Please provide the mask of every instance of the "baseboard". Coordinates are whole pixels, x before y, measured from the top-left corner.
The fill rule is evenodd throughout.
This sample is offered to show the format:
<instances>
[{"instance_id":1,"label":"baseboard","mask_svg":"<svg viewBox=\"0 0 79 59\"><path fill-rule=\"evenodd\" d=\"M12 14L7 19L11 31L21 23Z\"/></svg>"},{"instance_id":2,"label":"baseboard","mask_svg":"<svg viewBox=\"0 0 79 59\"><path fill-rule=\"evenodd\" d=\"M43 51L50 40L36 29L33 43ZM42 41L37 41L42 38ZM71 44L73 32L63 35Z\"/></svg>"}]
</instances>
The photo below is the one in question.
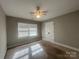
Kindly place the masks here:
<instances>
[{"instance_id":1,"label":"baseboard","mask_svg":"<svg viewBox=\"0 0 79 59\"><path fill-rule=\"evenodd\" d=\"M56 42L50 42L60 46L68 48L73 50L79 52L79 49L75 48L76 47L71 47L71 46L60 43ZM48 41L48 40L47 39L47 41Z\"/></svg>"},{"instance_id":2,"label":"baseboard","mask_svg":"<svg viewBox=\"0 0 79 59\"><path fill-rule=\"evenodd\" d=\"M73 47L63 44L56 42L55 43L55 44L68 48L76 51L79 52L79 49L78 49L74 47Z\"/></svg>"},{"instance_id":3,"label":"baseboard","mask_svg":"<svg viewBox=\"0 0 79 59\"><path fill-rule=\"evenodd\" d=\"M5 54L4 59L6 59L7 51L8 51L6 46L6 50Z\"/></svg>"}]
</instances>

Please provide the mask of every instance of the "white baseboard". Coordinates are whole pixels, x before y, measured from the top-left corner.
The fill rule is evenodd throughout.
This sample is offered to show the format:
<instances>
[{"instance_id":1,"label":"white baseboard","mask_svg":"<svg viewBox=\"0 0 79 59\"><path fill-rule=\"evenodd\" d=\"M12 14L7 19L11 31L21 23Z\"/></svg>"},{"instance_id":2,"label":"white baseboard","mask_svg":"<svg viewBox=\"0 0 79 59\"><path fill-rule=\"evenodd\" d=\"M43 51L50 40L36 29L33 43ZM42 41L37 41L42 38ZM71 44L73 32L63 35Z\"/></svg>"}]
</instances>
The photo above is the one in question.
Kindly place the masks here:
<instances>
[{"instance_id":1,"label":"white baseboard","mask_svg":"<svg viewBox=\"0 0 79 59\"><path fill-rule=\"evenodd\" d=\"M78 49L74 47L73 47L63 44L56 42L54 42L55 44L68 48L79 52L79 49Z\"/></svg>"},{"instance_id":2,"label":"white baseboard","mask_svg":"<svg viewBox=\"0 0 79 59\"><path fill-rule=\"evenodd\" d=\"M73 50L79 52L79 49L75 48L76 47L71 47L71 46L60 43L56 42L50 42L56 44L57 45L65 47ZM47 39L46 41L48 41Z\"/></svg>"}]
</instances>

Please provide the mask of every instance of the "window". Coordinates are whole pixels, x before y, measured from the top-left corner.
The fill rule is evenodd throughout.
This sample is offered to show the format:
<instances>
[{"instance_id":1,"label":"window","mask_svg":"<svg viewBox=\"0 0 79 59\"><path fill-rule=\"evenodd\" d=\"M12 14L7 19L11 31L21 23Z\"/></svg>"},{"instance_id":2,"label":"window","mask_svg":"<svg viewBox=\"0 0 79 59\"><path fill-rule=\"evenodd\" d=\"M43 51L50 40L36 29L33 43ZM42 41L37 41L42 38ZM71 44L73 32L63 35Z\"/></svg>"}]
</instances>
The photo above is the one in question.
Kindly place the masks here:
<instances>
[{"instance_id":1,"label":"window","mask_svg":"<svg viewBox=\"0 0 79 59\"><path fill-rule=\"evenodd\" d=\"M18 36L19 38L24 37L26 37L37 36L37 24L33 24L23 23L18 23Z\"/></svg>"}]
</instances>

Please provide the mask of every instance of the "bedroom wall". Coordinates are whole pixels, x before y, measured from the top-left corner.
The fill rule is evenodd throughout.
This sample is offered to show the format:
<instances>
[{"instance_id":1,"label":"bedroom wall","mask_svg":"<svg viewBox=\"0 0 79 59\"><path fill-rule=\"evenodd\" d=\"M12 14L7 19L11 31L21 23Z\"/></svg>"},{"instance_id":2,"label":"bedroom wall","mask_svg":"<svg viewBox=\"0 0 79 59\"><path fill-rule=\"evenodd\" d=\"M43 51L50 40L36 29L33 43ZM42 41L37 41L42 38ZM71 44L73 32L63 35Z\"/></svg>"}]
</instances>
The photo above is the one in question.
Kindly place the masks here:
<instances>
[{"instance_id":1,"label":"bedroom wall","mask_svg":"<svg viewBox=\"0 0 79 59\"><path fill-rule=\"evenodd\" d=\"M49 39L47 40L53 42L52 41L54 40L54 42L60 43L66 45L79 49L79 11L75 11L77 12L73 12L62 16L57 17L53 19L51 19L47 21L43 22L43 24L47 22L54 22L54 24L50 26L53 27L54 25L54 39L52 40L52 38L49 40ZM43 30L44 31L44 26L43 27L42 26ZM44 33L46 32L44 32L42 32Z\"/></svg>"},{"instance_id":2,"label":"bedroom wall","mask_svg":"<svg viewBox=\"0 0 79 59\"><path fill-rule=\"evenodd\" d=\"M41 22L34 21L26 19L19 18L8 16L7 17L7 34L8 44L8 48L14 47L20 45L29 43L37 41L42 39L41 36ZM21 39L18 39L18 25L17 27L18 23L17 25L18 22L29 23L37 24L38 28L38 36L37 37L33 37Z\"/></svg>"},{"instance_id":3,"label":"bedroom wall","mask_svg":"<svg viewBox=\"0 0 79 59\"><path fill-rule=\"evenodd\" d=\"M6 22L4 21L6 21L4 12L3 11L1 7L0 8L0 59L4 59L6 53L7 47L6 41L7 43L6 38Z\"/></svg>"}]
</instances>

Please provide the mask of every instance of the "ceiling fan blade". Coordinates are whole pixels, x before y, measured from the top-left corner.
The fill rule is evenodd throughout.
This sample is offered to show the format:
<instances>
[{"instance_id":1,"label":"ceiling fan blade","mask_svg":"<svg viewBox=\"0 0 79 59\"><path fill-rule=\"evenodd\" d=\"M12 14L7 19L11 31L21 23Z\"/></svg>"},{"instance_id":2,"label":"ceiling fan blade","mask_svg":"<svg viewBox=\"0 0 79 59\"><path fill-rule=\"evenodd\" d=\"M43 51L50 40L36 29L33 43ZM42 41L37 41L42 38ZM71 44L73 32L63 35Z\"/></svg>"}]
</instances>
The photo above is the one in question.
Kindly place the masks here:
<instances>
[{"instance_id":1,"label":"ceiling fan blade","mask_svg":"<svg viewBox=\"0 0 79 59\"><path fill-rule=\"evenodd\" d=\"M44 13L43 15L48 15Z\"/></svg>"},{"instance_id":2,"label":"ceiling fan blade","mask_svg":"<svg viewBox=\"0 0 79 59\"><path fill-rule=\"evenodd\" d=\"M30 12L30 14L34 14L34 12Z\"/></svg>"},{"instance_id":3,"label":"ceiling fan blade","mask_svg":"<svg viewBox=\"0 0 79 59\"><path fill-rule=\"evenodd\" d=\"M43 13L47 13L49 11L42 11Z\"/></svg>"}]
</instances>

